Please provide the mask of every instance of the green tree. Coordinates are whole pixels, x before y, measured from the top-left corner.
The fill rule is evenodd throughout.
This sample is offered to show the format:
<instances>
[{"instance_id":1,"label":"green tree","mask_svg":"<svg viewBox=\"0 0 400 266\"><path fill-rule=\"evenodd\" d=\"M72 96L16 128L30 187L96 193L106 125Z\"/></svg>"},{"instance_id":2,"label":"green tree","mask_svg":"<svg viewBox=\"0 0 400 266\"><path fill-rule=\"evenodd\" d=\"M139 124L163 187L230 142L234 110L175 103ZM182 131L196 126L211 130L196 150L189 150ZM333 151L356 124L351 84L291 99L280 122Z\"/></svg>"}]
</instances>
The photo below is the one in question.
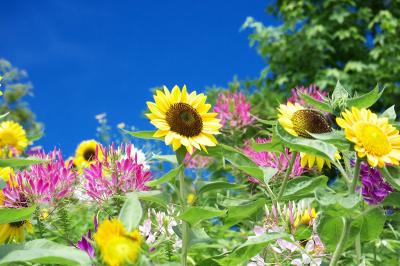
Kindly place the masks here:
<instances>
[{"instance_id":1,"label":"green tree","mask_svg":"<svg viewBox=\"0 0 400 266\"><path fill-rule=\"evenodd\" d=\"M24 96L32 95L32 84L27 79L27 73L24 71L12 66L10 62L4 59L0 59L0 76L2 76L2 80L0 82L1 87L0 88L4 95L0 97L0 114L10 113L2 120L12 120L20 123L27 132L28 136L32 138L35 138L41 134L41 124L37 122L35 114L31 111L28 105L24 100Z\"/></svg>"},{"instance_id":2,"label":"green tree","mask_svg":"<svg viewBox=\"0 0 400 266\"><path fill-rule=\"evenodd\" d=\"M277 17L282 23L278 26L267 26L249 17L242 27L253 31L250 37L250 43L256 47L261 56L265 58L267 65L256 85L262 90L257 96L259 101L267 96L277 94L282 96L288 93L290 89L299 85L308 85L314 83L323 89L332 89L338 80L347 88L352 91L366 92L370 90L378 83L386 88L388 96L381 101L386 105L398 103L400 99L400 0L385 0L381 1L371 0L278 0L268 7L267 11ZM268 105L271 101L266 100L263 105Z\"/></svg>"}]
</instances>

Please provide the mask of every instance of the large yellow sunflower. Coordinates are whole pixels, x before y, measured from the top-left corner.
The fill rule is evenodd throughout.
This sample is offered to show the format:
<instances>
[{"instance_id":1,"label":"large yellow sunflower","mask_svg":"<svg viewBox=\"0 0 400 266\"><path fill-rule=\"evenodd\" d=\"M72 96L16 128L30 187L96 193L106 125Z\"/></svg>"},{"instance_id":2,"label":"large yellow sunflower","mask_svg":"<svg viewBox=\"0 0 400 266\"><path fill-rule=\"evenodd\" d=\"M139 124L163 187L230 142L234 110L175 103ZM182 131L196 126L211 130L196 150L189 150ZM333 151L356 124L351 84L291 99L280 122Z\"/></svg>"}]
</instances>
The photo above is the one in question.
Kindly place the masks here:
<instances>
[{"instance_id":1,"label":"large yellow sunflower","mask_svg":"<svg viewBox=\"0 0 400 266\"><path fill-rule=\"evenodd\" d=\"M0 224L0 244L9 243L13 241L14 241L18 243L23 242L25 238L25 231L31 233L33 232L33 228L31 223L27 220L23 221L15 222L12 223L6 224Z\"/></svg>"},{"instance_id":2,"label":"large yellow sunflower","mask_svg":"<svg viewBox=\"0 0 400 266\"><path fill-rule=\"evenodd\" d=\"M13 121L5 121L0 123L0 157L11 156L14 154L19 154L27 147L28 143L28 139L27 139L25 130L23 129L21 125Z\"/></svg>"},{"instance_id":3,"label":"large yellow sunflower","mask_svg":"<svg viewBox=\"0 0 400 266\"><path fill-rule=\"evenodd\" d=\"M318 134L331 132L332 130L327 120L323 114L317 111L312 109L308 109L297 103L288 102L287 105L281 105L278 109L279 112L278 117L278 121L287 132L294 136L306 138L313 138L309 133L313 133ZM310 154L304 153L300 153L301 159L301 166L303 167L307 166L311 168L316 164L319 171L322 171L323 167L326 164L330 168L331 166L330 161L322 157ZM340 155L338 153L335 155L336 159L340 159Z\"/></svg>"},{"instance_id":4,"label":"large yellow sunflower","mask_svg":"<svg viewBox=\"0 0 400 266\"><path fill-rule=\"evenodd\" d=\"M127 232L123 224L117 219L107 220L100 224L97 231L94 236L94 239L100 251L102 259L107 265L112 266L118 266L122 265L133 264L137 260L140 249L141 241L141 237L139 231L137 230L131 232Z\"/></svg>"},{"instance_id":5,"label":"large yellow sunflower","mask_svg":"<svg viewBox=\"0 0 400 266\"><path fill-rule=\"evenodd\" d=\"M74 165L78 168L80 169L88 167L95 160L96 152L96 148L99 143L94 140L85 140L87 141L82 141L78 146L75 153ZM102 158L102 154L101 149L98 149L98 154L100 161Z\"/></svg>"},{"instance_id":6,"label":"large yellow sunflower","mask_svg":"<svg viewBox=\"0 0 400 266\"><path fill-rule=\"evenodd\" d=\"M194 148L206 150L205 146L215 146L217 141L214 135L219 133L221 127L220 120L216 118L217 113L208 113L211 105L206 103L206 96L203 94L197 94L195 91L189 94L185 85L182 90L176 85L171 92L164 86L164 91L157 90L154 97L155 103L151 102L147 102L147 106L151 112L145 115L150 119L152 124L158 128L153 137L165 137L165 143L172 146L174 151L181 147L181 145L185 146L188 152L192 155Z\"/></svg>"},{"instance_id":7,"label":"large yellow sunflower","mask_svg":"<svg viewBox=\"0 0 400 266\"><path fill-rule=\"evenodd\" d=\"M380 118L369 110L352 107L351 112L349 109L342 113L342 118L337 118L336 120L339 126L343 128L345 132L346 138L355 144L354 148L360 158L366 157L369 164L373 167L384 167L386 163L397 165L399 164L400 156L400 138L399 131L389 123L388 118Z\"/></svg>"}]
</instances>

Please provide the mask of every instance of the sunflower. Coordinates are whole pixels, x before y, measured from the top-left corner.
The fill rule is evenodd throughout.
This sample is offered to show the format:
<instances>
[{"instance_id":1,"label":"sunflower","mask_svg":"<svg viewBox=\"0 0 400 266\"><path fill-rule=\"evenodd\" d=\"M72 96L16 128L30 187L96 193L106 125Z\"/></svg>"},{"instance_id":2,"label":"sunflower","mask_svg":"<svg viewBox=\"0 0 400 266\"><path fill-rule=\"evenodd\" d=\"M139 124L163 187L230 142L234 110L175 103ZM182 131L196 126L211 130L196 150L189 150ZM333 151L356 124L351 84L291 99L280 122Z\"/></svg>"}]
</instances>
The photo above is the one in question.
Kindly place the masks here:
<instances>
[{"instance_id":1,"label":"sunflower","mask_svg":"<svg viewBox=\"0 0 400 266\"><path fill-rule=\"evenodd\" d=\"M157 90L154 98L155 102L147 102L147 106L151 112L145 115L150 119L152 124L158 128L153 137L165 137L165 144L172 145L174 152L183 145L191 155L193 152L193 148L206 150L205 146L215 146L217 141L214 135L218 134L221 127L220 119L216 119L217 113L210 113L207 111L211 108L211 104L206 104L206 96L202 93L197 95L195 91L189 94L185 85L182 90L176 85L171 92L164 86L164 91Z\"/></svg>"},{"instance_id":2,"label":"sunflower","mask_svg":"<svg viewBox=\"0 0 400 266\"><path fill-rule=\"evenodd\" d=\"M94 140L85 140L87 141L82 141L78 146L75 153L74 165L78 168L80 169L88 167L89 165L93 163L96 158L96 149L98 144L99 146L99 143ZM98 156L101 161L102 158L102 154L101 149L97 149L98 153Z\"/></svg>"},{"instance_id":3,"label":"sunflower","mask_svg":"<svg viewBox=\"0 0 400 266\"><path fill-rule=\"evenodd\" d=\"M96 233L94 236L94 239L100 251L103 260L107 265L112 266L116 266L129 264L133 264L137 260L139 251L140 251L141 237L139 231L137 230L131 232L127 232L123 224L117 219L107 220L100 224Z\"/></svg>"},{"instance_id":4,"label":"sunflower","mask_svg":"<svg viewBox=\"0 0 400 266\"><path fill-rule=\"evenodd\" d=\"M25 238L25 231L32 233L33 231L32 224L27 220L23 220L25 221L20 221L7 224L0 224L0 244L8 243L14 241L20 243L18 242L23 242Z\"/></svg>"},{"instance_id":5,"label":"sunflower","mask_svg":"<svg viewBox=\"0 0 400 266\"><path fill-rule=\"evenodd\" d=\"M25 130L23 129L21 125L13 121L5 121L0 123L0 156L4 158L6 156L10 157L13 155L19 154L27 147L28 143L28 139L27 139Z\"/></svg>"},{"instance_id":6,"label":"sunflower","mask_svg":"<svg viewBox=\"0 0 400 266\"><path fill-rule=\"evenodd\" d=\"M338 125L344 129L346 138L355 144L354 148L360 158L366 157L370 166L375 167L384 167L386 163L391 164L398 165L400 158L400 138L399 131L388 122L388 118L380 118L369 110L352 107L351 112L349 109L342 113L342 118L337 118L336 120Z\"/></svg>"},{"instance_id":7,"label":"sunflower","mask_svg":"<svg viewBox=\"0 0 400 266\"><path fill-rule=\"evenodd\" d=\"M324 115L316 110L304 108L301 104L288 102L287 105L281 105L278 109L279 112L278 117L278 121L285 130L292 135L295 136L312 139L312 136L308 133L313 133L318 134L331 132L332 130L327 120ZM322 171L323 167L326 163L329 168L331 167L330 161L322 157L310 154L304 153L300 153L301 159L301 166L303 167L307 166L311 168L316 164L319 171ZM337 153L335 156L336 159L340 159L340 155Z\"/></svg>"},{"instance_id":8,"label":"sunflower","mask_svg":"<svg viewBox=\"0 0 400 266\"><path fill-rule=\"evenodd\" d=\"M12 168L10 167L0 167L0 179L4 180L6 183L9 182L10 182L11 176L14 176L14 172ZM4 203L4 195L2 191L0 189L0 205L1 207Z\"/></svg>"}]
</instances>

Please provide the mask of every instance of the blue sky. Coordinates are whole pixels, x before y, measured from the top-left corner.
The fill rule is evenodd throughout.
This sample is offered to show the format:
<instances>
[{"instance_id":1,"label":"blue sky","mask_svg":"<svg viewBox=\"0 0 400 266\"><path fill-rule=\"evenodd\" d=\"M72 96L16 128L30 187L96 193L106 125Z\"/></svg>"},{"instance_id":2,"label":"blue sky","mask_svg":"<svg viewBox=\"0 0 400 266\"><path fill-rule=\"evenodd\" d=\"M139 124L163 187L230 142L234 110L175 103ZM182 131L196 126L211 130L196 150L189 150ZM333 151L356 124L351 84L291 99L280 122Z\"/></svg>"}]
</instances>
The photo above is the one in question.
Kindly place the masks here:
<instances>
[{"instance_id":1,"label":"blue sky","mask_svg":"<svg viewBox=\"0 0 400 266\"><path fill-rule=\"evenodd\" d=\"M0 29L2 37L0 49L0 56L10 61L15 66L27 70L30 79L34 86L34 97L28 99L31 108L37 115L38 120L45 124L45 136L38 142L48 150L57 145L67 154L72 154L76 146L81 140L95 137L97 123L93 116L106 111L111 126L115 126L120 122L135 126L140 129L152 129L151 125L142 116L142 111L146 109L146 101L151 99L150 88L160 85L171 87L175 84L186 84L189 90L202 90L207 86L215 85L224 86L236 75L240 78L256 77L264 66L264 62L248 44L248 32L241 32L240 28L247 16L252 16L268 24L276 22L264 12L268 1L252 0L154 1L30 1L15 0L2 3L2 14L0 18Z\"/></svg>"}]
</instances>

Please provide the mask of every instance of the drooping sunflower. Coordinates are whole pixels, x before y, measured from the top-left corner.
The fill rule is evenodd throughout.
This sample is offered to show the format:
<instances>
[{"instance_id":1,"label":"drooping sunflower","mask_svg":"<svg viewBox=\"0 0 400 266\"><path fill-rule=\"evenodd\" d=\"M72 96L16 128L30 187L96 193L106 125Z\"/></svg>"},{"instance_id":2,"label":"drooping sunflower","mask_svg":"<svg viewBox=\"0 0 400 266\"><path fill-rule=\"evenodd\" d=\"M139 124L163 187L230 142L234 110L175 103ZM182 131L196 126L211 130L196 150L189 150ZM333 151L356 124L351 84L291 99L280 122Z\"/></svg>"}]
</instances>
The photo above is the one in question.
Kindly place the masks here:
<instances>
[{"instance_id":1,"label":"drooping sunflower","mask_svg":"<svg viewBox=\"0 0 400 266\"><path fill-rule=\"evenodd\" d=\"M342 118L337 118L336 120L338 125L344 129L346 138L355 144L354 148L360 158L366 157L370 166L375 167L384 167L386 163L398 165L400 160L400 138L399 131L389 123L388 118L380 118L368 109L360 109L352 107L351 112L349 109L342 113Z\"/></svg>"},{"instance_id":2,"label":"drooping sunflower","mask_svg":"<svg viewBox=\"0 0 400 266\"><path fill-rule=\"evenodd\" d=\"M96 148L99 143L94 140L85 140L87 141L82 141L78 146L75 153L74 165L78 168L80 169L88 167L95 160L96 156ZM98 154L100 160L102 158L102 154L101 149L98 149Z\"/></svg>"},{"instance_id":3,"label":"drooping sunflower","mask_svg":"<svg viewBox=\"0 0 400 266\"><path fill-rule=\"evenodd\" d=\"M158 128L153 137L165 137L165 143L172 146L174 151L180 148L183 144L191 155L194 149L202 149L206 151L205 146L215 146L217 141L214 135L219 134L219 130L222 126L219 119L216 118L218 114L213 112L208 112L212 105L206 103L207 98L203 93L198 94L194 91L189 94L185 85L182 90L177 85L170 92L165 86L163 91L157 90L154 96L155 102L147 102L147 106L151 112L145 115L150 119L152 124Z\"/></svg>"},{"instance_id":4,"label":"drooping sunflower","mask_svg":"<svg viewBox=\"0 0 400 266\"><path fill-rule=\"evenodd\" d=\"M10 156L14 155L19 154L26 148L28 144L28 140L26 136L26 132L21 125L13 121L5 121L0 123L0 157Z\"/></svg>"},{"instance_id":5,"label":"drooping sunflower","mask_svg":"<svg viewBox=\"0 0 400 266\"><path fill-rule=\"evenodd\" d=\"M9 243L13 241L17 242L18 243L23 242L25 238L25 232L26 230L29 234L33 232L33 228L31 222L27 220L16 222L15 222L7 224L0 224L0 244Z\"/></svg>"},{"instance_id":6,"label":"drooping sunflower","mask_svg":"<svg viewBox=\"0 0 400 266\"><path fill-rule=\"evenodd\" d=\"M99 248L102 258L105 263L110 266L118 266L122 265L133 264L137 260L140 249L141 241L141 237L139 231L135 230L131 232L127 232L123 224L117 219L107 220L100 224L97 231L94 236L94 240Z\"/></svg>"},{"instance_id":7,"label":"drooping sunflower","mask_svg":"<svg viewBox=\"0 0 400 266\"><path fill-rule=\"evenodd\" d=\"M278 121L285 130L292 135L305 138L313 138L309 133L313 133L318 134L331 132L332 130L327 120L323 114L316 110L308 109L297 103L288 102L286 105L281 104L278 110L281 114L278 114ZM310 154L304 153L300 153L301 159L301 166L303 167L307 166L311 168L316 164L319 171L322 171L323 167L326 164L330 168L331 166L330 161L322 157ZM340 159L340 155L338 153L335 155L336 159Z\"/></svg>"}]
</instances>

